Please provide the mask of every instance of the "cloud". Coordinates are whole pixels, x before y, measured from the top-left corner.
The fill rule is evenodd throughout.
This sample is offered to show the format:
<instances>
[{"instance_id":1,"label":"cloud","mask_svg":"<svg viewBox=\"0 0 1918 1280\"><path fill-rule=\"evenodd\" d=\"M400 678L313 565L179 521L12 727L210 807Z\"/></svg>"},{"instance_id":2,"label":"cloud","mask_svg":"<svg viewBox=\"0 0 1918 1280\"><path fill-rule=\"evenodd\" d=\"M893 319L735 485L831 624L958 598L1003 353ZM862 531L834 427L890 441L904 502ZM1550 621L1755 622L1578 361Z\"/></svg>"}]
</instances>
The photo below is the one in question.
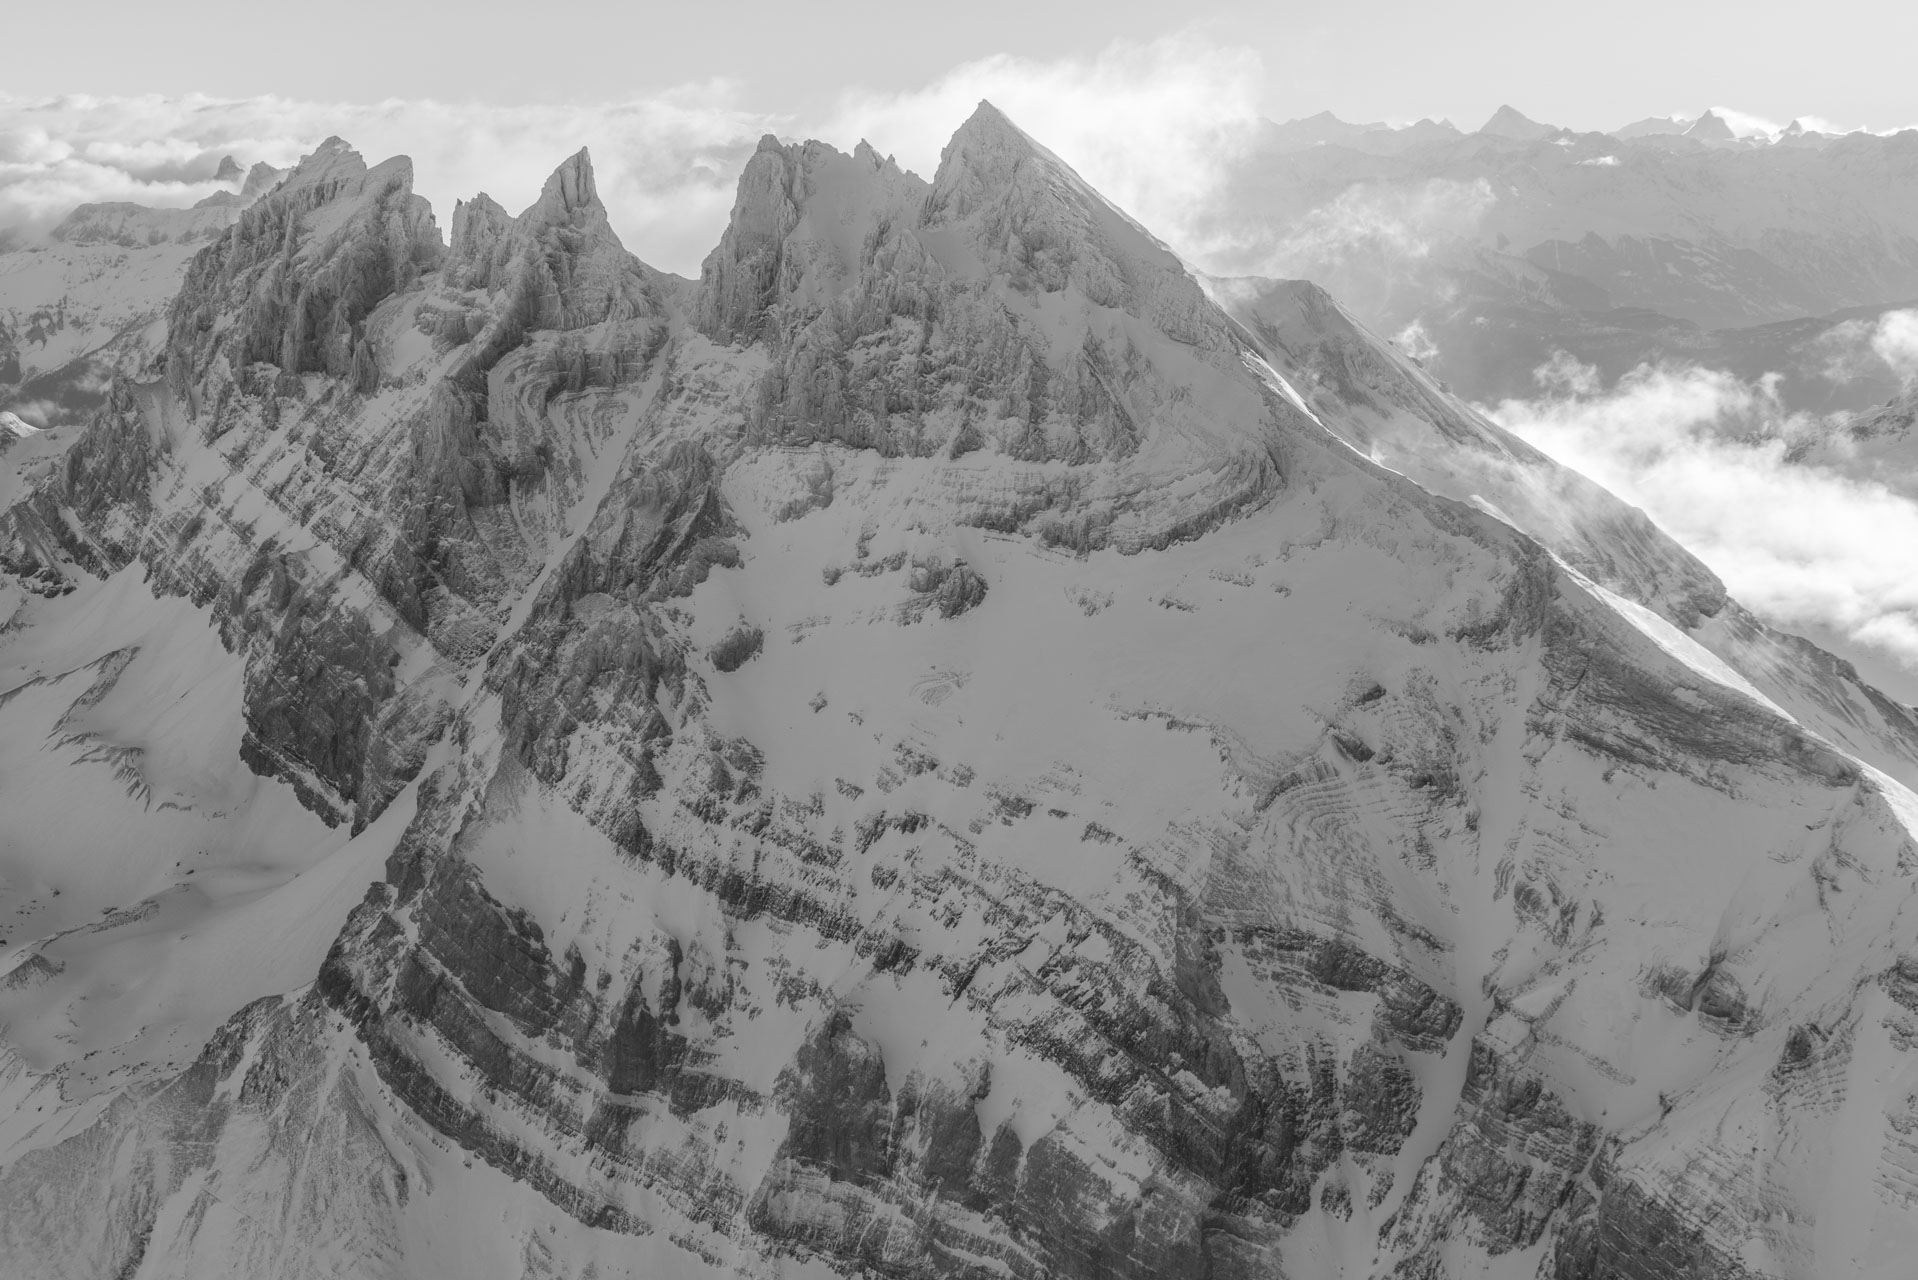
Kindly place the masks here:
<instances>
[{"instance_id":1,"label":"cloud","mask_svg":"<svg viewBox=\"0 0 1918 1280\"><path fill-rule=\"evenodd\" d=\"M1200 219L1208 215L1233 165L1255 141L1264 68L1259 55L1247 47L1230 48L1193 35L1176 35L1142 44L1119 43L1092 58L1045 61L1001 55L962 65L922 89L888 95L855 90L844 93L821 126L821 136L847 147L861 137L928 179L936 169L941 147L982 98L991 102L1115 203L1183 253L1201 249Z\"/></svg>"},{"instance_id":2,"label":"cloud","mask_svg":"<svg viewBox=\"0 0 1918 1280\"><path fill-rule=\"evenodd\" d=\"M1609 389L1601 388L1596 371L1561 353L1538 373L1542 395L1532 400L1508 400L1486 411L1500 423L1637 506L1712 567L1742 602L1780 623L1825 626L1918 671L1918 575L1911 574L1910 548L1918 543L1918 501L1875 479L1843 472L1836 451L1815 452L1824 462L1802 460L1803 445L1830 440L1836 423L1784 411L1774 375L1752 382L1696 366L1641 366Z\"/></svg>"},{"instance_id":3,"label":"cloud","mask_svg":"<svg viewBox=\"0 0 1918 1280\"><path fill-rule=\"evenodd\" d=\"M592 105L481 106L409 99L363 104L256 98L75 96L33 101L0 97L0 231L41 232L81 202L123 199L167 207L187 206L220 188L212 179L221 156L288 166L331 134L345 138L373 163L397 153L413 157L417 190L431 200L444 229L455 201L484 190L513 211L530 204L551 169L582 145L589 146L612 223L629 248L654 265L692 275L725 226L739 172L762 134L821 139L848 151L863 137L929 178L945 142L981 98L988 98L1116 202L1177 247L1254 121L1262 68L1256 53L1177 35L1145 44L1116 44L1094 57L1044 60L997 56L962 65L922 88L893 94L850 88L814 117L769 113L742 106L740 85L724 81L690 84L640 100Z\"/></svg>"},{"instance_id":4,"label":"cloud","mask_svg":"<svg viewBox=\"0 0 1918 1280\"><path fill-rule=\"evenodd\" d=\"M1870 340L1871 350L1889 366L1902 382L1908 385L1918 380L1918 308L1886 313L1880 317Z\"/></svg>"},{"instance_id":5,"label":"cloud","mask_svg":"<svg viewBox=\"0 0 1918 1280\"><path fill-rule=\"evenodd\" d=\"M1414 319L1390 339L1398 349L1422 364L1436 359L1441 353L1422 320Z\"/></svg>"},{"instance_id":6,"label":"cloud","mask_svg":"<svg viewBox=\"0 0 1918 1280\"><path fill-rule=\"evenodd\" d=\"M1794 118L1804 129L1810 132L1832 134L1844 134L1851 131L1824 117L1813 114L1806 114Z\"/></svg>"},{"instance_id":7,"label":"cloud","mask_svg":"<svg viewBox=\"0 0 1918 1280\"><path fill-rule=\"evenodd\" d=\"M0 99L0 226L40 231L81 202L119 199L177 208L220 189L211 179L221 156L288 166L329 135L343 136L373 162L398 153L413 157L417 190L431 200L444 227L455 200L485 190L511 209L529 205L552 168L582 145L591 147L603 194L620 235L659 265L693 271L722 228L739 169L759 136L789 122L737 106L735 85L716 83L688 86L643 100L592 106L487 107L411 99L365 104L320 103L269 97L232 100L197 97L70 97L34 102Z\"/></svg>"},{"instance_id":8,"label":"cloud","mask_svg":"<svg viewBox=\"0 0 1918 1280\"><path fill-rule=\"evenodd\" d=\"M1756 137L1775 138L1782 130L1784 126L1765 118L1733 108L1721 106L1715 106L1710 110L1725 122L1735 136L1742 138Z\"/></svg>"},{"instance_id":9,"label":"cloud","mask_svg":"<svg viewBox=\"0 0 1918 1280\"><path fill-rule=\"evenodd\" d=\"M1918 381L1918 308L1884 312L1874 319L1853 319L1837 324L1816 339L1809 350L1820 362L1819 371L1826 380L1836 383L1879 377L1880 367L1888 368L1899 381L1908 386Z\"/></svg>"},{"instance_id":10,"label":"cloud","mask_svg":"<svg viewBox=\"0 0 1918 1280\"><path fill-rule=\"evenodd\" d=\"M1259 216L1239 219L1238 228L1195 238L1194 252L1203 260L1219 261L1234 273L1317 280L1349 302L1369 300L1371 294L1429 265L1446 245L1470 239L1498 200L1490 183L1482 177L1468 182L1437 177L1416 183L1356 182L1288 221Z\"/></svg>"}]
</instances>

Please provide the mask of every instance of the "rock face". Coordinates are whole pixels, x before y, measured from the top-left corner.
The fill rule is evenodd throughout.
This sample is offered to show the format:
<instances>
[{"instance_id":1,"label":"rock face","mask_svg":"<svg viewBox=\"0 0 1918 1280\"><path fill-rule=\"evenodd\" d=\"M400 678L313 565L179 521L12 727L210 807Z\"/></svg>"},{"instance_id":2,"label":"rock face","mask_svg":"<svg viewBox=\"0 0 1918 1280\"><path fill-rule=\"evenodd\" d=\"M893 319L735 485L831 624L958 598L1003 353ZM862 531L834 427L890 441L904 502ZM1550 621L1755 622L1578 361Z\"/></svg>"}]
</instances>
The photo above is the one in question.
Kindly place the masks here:
<instances>
[{"instance_id":1,"label":"rock face","mask_svg":"<svg viewBox=\"0 0 1918 1280\"><path fill-rule=\"evenodd\" d=\"M55 1039L0 1074L0 1269L38 1275L961 1276L1801 1276L1867 1273L1911 1235L1908 1055L1918 1042L1918 925L1911 923L1918 732L1908 714L1744 616L1708 571L1630 510L1472 415L1308 285L1208 286L993 108L981 105L927 184L872 153L766 141L746 167L731 224L695 285L644 268L611 235L583 152L516 218L482 195L458 206L445 247L402 159L373 167L329 142L193 260L162 349L0 521L17 652L136 578L214 631L232 659L233 747L269 789L356 836L308 872L329 940L298 988L254 998L170 1068L97 1079ZM125 706L138 655L0 690L0 722L93 734L136 788L163 773ZM33 933L0 1004L28 1011L79 976L79 944ZM93 926L102 938L179 908L185 871Z\"/></svg>"}]
</instances>

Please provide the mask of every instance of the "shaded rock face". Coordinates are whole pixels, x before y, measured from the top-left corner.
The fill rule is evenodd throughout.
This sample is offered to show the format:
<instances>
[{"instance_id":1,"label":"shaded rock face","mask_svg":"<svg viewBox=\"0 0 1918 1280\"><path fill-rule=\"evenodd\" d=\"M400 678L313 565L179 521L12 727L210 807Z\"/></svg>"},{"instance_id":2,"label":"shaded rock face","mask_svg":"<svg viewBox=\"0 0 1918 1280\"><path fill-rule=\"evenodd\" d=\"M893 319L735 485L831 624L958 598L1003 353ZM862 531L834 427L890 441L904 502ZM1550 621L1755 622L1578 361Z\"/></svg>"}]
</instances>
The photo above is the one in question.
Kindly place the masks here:
<instances>
[{"instance_id":1,"label":"shaded rock face","mask_svg":"<svg viewBox=\"0 0 1918 1280\"><path fill-rule=\"evenodd\" d=\"M195 262L158 367L115 386L110 405L1 527L8 565L65 584L138 563L159 589L190 597L245 662L243 753L317 812L360 829L356 867L386 859L304 990L241 1010L184 1075L30 1130L0 1172L0 1266L32 1274L703 1276L1096 1277L1801 1275L1823 1245L1793 1222L1843 1222L1858 1180L1824 1135L1848 1090L1907 1122L1871 1066L1918 1047L1908 903L1918 800L1755 693L1716 627L1737 609L1701 565L1616 509L1529 534L1462 499L1518 450L1310 293L1264 283L1253 308L1220 307L1149 237L988 106L960 129L930 185L872 154L765 142L747 166L734 219L696 286L645 269L612 238L583 152L516 218L482 195L459 206L444 250L399 161L369 169L342 145L322 147ZM1851 727L1888 758L1902 730L1887 714Z\"/></svg>"},{"instance_id":2,"label":"shaded rock face","mask_svg":"<svg viewBox=\"0 0 1918 1280\"><path fill-rule=\"evenodd\" d=\"M425 202L411 194L411 169L404 161L369 172L357 156L334 138L300 165L271 199L248 210L226 237L196 259L172 309L166 358L170 390L191 404L216 360L234 369L270 362L289 375L320 371L367 391L365 322L382 299L416 282L420 271L436 262L442 245ZM325 207L349 212L345 225L303 237L309 215ZM243 310L224 343L211 336L215 318L243 296Z\"/></svg>"},{"instance_id":3,"label":"shaded rock face","mask_svg":"<svg viewBox=\"0 0 1918 1280\"><path fill-rule=\"evenodd\" d=\"M216 606L227 642L249 652L247 760L292 783L323 816L364 826L416 770L451 715L436 672L482 653L496 632L503 602L535 576L596 452L620 429L656 344L655 279L620 250L598 205L585 155L573 157L523 219L497 219L487 237L472 229L459 244L469 260L483 238L486 271L436 275L444 250L404 159L369 168L337 139L311 156L195 260L172 310L162 379L125 383L66 459L60 480L8 517L11 538L25 554L66 559L96 573L142 559L166 588ZM280 476L259 491L242 473L266 465Z\"/></svg>"}]
</instances>

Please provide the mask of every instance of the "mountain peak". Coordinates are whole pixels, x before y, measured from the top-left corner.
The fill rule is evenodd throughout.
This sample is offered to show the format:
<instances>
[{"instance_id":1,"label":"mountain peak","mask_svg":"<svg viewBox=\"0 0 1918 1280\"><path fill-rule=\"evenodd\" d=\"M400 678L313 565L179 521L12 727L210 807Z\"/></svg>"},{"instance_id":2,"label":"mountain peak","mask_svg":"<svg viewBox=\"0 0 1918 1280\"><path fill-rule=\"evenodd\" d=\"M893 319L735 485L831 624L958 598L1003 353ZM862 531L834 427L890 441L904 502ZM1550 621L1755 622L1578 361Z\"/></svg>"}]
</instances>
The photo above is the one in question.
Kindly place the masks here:
<instances>
[{"instance_id":1,"label":"mountain peak","mask_svg":"<svg viewBox=\"0 0 1918 1280\"><path fill-rule=\"evenodd\" d=\"M859 261L887 226L909 224L923 199L926 185L863 140L849 156L816 139L788 145L767 134L741 174L727 231L703 263L696 325L720 342L750 340L763 332L772 307L782 301L800 301L802 309L841 288L859 269Z\"/></svg>"},{"instance_id":2,"label":"mountain peak","mask_svg":"<svg viewBox=\"0 0 1918 1280\"><path fill-rule=\"evenodd\" d=\"M214 175L214 180L219 182L226 183L238 182L243 178L243 172L233 156L229 154L221 159Z\"/></svg>"},{"instance_id":3,"label":"mountain peak","mask_svg":"<svg viewBox=\"0 0 1918 1280\"><path fill-rule=\"evenodd\" d=\"M1643 137L1683 134L1692 122L1681 116L1654 117L1644 118L1610 131L1612 136L1624 140Z\"/></svg>"},{"instance_id":4,"label":"mountain peak","mask_svg":"<svg viewBox=\"0 0 1918 1280\"><path fill-rule=\"evenodd\" d=\"M1280 152L1305 149L1322 144L1350 144L1374 134L1395 132L1388 125L1377 121L1362 123L1347 122L1328 110L1311 116L1279 123L1267 120L1261 122L1262 142Z\"/></svg>"},{"instance_id":5,"label":"mountain peak","mask_svg":"<svg viewBox=\"0 0 1918 1280\"><path fill-rule=\"evenodd\" d=\"M1719 142L1736 141L1736 136L1725 120L1713 111L1708 109L1685 132L1683 136L1707 142Z\"/></svg>"},{"instance_id":6,"label":"mountain peak","mask_svg":"<svg viewBox=\"0 0 1918 1280\"><path fill-rule=\"evenodd\" d=\"M1478 132L1482 134L1524 141L1533 141L1545 138L1559 132L1558 127L1533 120L1507 104L1499 107Z\"/></svg>"},{"instance_id":7,"label":"mountain peak","mask_svg":"<svg viewBox=\"0 0 1918 1280\"><path fill-rule=\"evenodd\" d=\"M288 191L324 183L344 183L364 178L369 171L362 155L339 136L330 136L312 152L302 157L284 178L280 189ZM410 161L404 157L394 157L381 166L402 166L408 171L410 183Z\"/></svg>"},{"instance_id":8,"label":"mountain peak","mask_svg":"<svg viewBox=\"0 0 1918 1280\"><path fill-rule=\"evenodd\" d=\"M543 223L577 221L580 214L605 219L605 211L597 193L595 177L588 149L583 147L559 165L547 179L537 200L521 217Z\"/></svg>"},{"instance_id":9,"label":"mountain peak","mask_svg":"<svg viewBox=\"0 0 1918 1280\"><path fill-rule=\"evenodd\" d=\"M992 103L982 99L972 115L959 127L941 153L941 159L926 206L925 219L928 223L939 217L962 219L1006 189L1024 163L1040 158L1065 174L1071 171L1023 131Z\"/></svg>"},{"instance_id":10,"label":"mountain peak","mask_svg":"<svg viewBox=\"0 0 1918 1280\"><path fill-rule=\"evenodd\" d=\"M1023 137L1025 136L1004 112L988 99L982 98L976 106L974 111L960 127L957 132L965 132L969 127L1009 129Z\"/></svg>"},{"instance_id":11,"label":"mountain peak","mask_svg":"<svg viewBox=\"0 0 1918 1280\"><path fill-rule=\"evenodd\" d=\"M286 171L274 167L263 161L255 163L247 172L240 193L243 202L251 202L266 194L285 176Z\"/></svg>"}]
</instances>

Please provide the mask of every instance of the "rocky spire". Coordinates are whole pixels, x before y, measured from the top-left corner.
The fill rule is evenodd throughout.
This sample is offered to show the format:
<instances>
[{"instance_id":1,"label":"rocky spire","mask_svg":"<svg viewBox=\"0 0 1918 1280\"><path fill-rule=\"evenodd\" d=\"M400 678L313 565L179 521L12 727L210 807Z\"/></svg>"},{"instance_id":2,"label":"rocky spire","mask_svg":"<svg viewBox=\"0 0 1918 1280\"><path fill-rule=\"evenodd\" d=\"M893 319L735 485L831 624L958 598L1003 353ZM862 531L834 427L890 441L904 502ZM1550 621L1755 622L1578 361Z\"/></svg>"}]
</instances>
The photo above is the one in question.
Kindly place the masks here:
<instances>
[{"instance_id":1,"label":"rocky spire","mask_svg":"<svg viewBox=\"0 0 1918 1280\"><path fill-rule=\"evenodd\" d=\"M792 193L796 156L769 133L762 138L741 174L733 210L720 243L703 263L696 325L721 343L753 339L762 331L767 310L776 297L784 241L800 219Z\"/></svg>"},{"instance_id":2,"label":"rocky spire","mask_svg":"<svg viewBox=\"0 0 1918 1280\"><path fill-rule=\"evenodd\" d=\"M476 368L483 369L533 329L575 329L608 320L658 311L653 274L621 246L598 194L589 153L583 148L560 164L544 183L540 196L515 219L484 192L455 206L446 266L448 284L461 289L482 289L494 294L491 317L481 325L486 335L471 351Z\"/></svg>"},{"instance_id":3,"label":"rocky spire","mask_svg":"<svg viewBox=\"0 0 1918 1280\"><path fill-rule=\"evenodd\" d=\"M558 166L546 181L536 202L520 216L525 223L554 224L563 222L605 223L608 215L598 195L594 173L588 149L583 147Z\"/></svg>"},{"instance_id":4,"label":"rocky spire","mask_svg":"<svg viewBox=\"0 0 1918 1280\"><path fill-rule=\"evenodd\" d=\"M448 283L457 288L491 288L493 281L493 259L496 248L515 220L498 202L482 191L469 200L456 201L451 220L450 243L446 264Z\"/></svg>"}]
</instances>

